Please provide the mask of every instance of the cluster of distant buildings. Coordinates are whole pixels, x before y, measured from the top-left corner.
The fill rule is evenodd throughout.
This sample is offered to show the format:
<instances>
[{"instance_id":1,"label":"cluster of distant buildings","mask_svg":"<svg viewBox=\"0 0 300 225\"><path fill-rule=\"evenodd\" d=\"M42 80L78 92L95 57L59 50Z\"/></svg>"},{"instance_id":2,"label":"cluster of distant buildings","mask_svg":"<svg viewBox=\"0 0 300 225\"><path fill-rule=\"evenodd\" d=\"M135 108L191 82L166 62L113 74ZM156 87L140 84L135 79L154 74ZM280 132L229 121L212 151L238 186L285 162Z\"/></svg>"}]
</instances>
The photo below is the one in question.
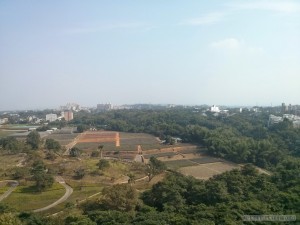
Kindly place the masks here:
<instances>
[{"instance_id":1,"label":"cluster of distant buildings","mask_svg":"<svg viewBox=\"0 0 300 225\"><path fill-rule=\"evenodd\" d=\"M285 119L287 119L291 121L292 121L294 127L296 128L300 128L300 116L298 116L291 114L283 114L283 116L276 116L271 114L269 117L268 125L270 126L271 125L276 124L281 122Z\"/></svg>"},{"instance_id":2,"label":"cluster of distant buildings","mask_svg":"<svg viewBox=\"0 0 300 225\"><path fill-rule=\"evenodd\" d=\"M114 108L114 106L110 103L106 103L104 104L97 104L96 111L99 112L107 111L115 109Z\"/></svg>"},{"instance_id":3,"label":"cluster of distant buildings","mask_svg":"<svg viewBox=\"0 0 300 225\"><path fill-rule=\"evenodd\" d=\"M294 127L296 128L300 128L300 116L297 115L299 114L298 111L299 111L297 106L290 105L292 104L287 105L284 103L282 103L281 108L281 112L282 116L276 116L272 114L269 117L268 125L271 125L276 124L281 122L285 119L287 119L292 122Z\"/></svg>"},{"instance_id":4,"label":"cluster of distant buildings","mask_svg":"<svg viewBox=\"0 0 300 225\"><path fill-rule=\"evenodd\" d=\"M287 105L284 103L282 103L281 109L281 113L284 114L288 114L286 113L291 114L297 114L298 112L298 107L296 106L290 105L292 104Z\"/></svg>"},{"instance_id":5,"label":"cluster of distant buildings","mask_svg":"<svg viewBox=\"0 0 300 225\"><path fill-rule=\"evenodd\" d=\"M65 119L67 121L73 120L74 116L72 111L70 110L66 111L62 111L60 116L59 116L56 114L52 113L50 114L46 114L46 121L53 122L57 120Z\"/></svg>"}]
</instances>

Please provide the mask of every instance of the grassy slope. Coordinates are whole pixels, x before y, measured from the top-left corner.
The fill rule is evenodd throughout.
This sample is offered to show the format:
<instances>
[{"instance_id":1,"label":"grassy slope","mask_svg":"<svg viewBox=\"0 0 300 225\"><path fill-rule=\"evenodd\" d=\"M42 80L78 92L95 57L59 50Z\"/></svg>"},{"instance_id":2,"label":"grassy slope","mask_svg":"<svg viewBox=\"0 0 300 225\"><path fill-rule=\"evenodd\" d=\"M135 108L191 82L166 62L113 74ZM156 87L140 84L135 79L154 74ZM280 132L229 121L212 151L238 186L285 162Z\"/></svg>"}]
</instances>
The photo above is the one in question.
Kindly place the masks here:
<instances>
[{"instance_id":1,"label":"grassy slope","mask_svg":"<svg viewBox=\"0 0 300 225\"><path fill-rule=\"evenodd\" d=\"M16 189L10 196L3 200L4 201L2 202L7 204L13 208L15 208L20 211L28 211L44 207L52 203L57 200L64 195L65 191L65 188L59 184L58 183L54 183L52 187L43 192L39 193L35 192L35 188L28 186L18 186Z\"/></svg>"}]
</instances>

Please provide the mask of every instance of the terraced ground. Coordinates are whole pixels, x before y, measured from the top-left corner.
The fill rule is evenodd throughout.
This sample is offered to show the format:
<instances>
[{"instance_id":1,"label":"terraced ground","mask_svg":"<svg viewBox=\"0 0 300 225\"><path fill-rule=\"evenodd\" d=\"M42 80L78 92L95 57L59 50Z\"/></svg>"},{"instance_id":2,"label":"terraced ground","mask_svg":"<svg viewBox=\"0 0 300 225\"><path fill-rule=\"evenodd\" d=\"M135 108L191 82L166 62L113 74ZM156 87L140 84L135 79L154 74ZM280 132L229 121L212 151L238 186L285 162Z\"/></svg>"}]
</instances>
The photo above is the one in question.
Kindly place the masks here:
<instances>
[{"instance_id":1,"label":"terraced ground","mask_svg":"<svg viewBox=\"0 0 300 225\"><path fill-rule=\"evenodd\" d=\"M88 131L77 137L76 146L82 150L84 156L90 156L93 151L97 150L99 145L103 145L103 157L123 159L133 161L139 153L142 153L144 162L147 163L150 157L153 156L166 163L166 164L169 169L176 170L184 174L193 176L200 179L207 179L212 176L234 168L238 168L239 166L214 157L210 157L205 153L206 149L191 144L181 143L174 145L167 145L161 144L159 139L152 135L141 133L133 133L102 131ZM60 138L71 138L71 135ZM138 149L140 145L142 149Z\"/></svg>"}]
</instances>

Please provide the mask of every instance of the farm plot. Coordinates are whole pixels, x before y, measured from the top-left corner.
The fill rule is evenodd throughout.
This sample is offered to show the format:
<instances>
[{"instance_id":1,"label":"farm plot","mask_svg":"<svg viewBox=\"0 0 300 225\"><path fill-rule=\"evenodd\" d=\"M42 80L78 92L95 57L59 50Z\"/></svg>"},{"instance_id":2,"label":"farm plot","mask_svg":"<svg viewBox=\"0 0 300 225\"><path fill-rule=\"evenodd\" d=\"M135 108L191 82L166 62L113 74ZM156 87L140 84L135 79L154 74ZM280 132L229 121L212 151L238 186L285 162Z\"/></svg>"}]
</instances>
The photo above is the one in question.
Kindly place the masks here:
<instances>
[{"instance_id":1,"label":"farm plot","mask_svg":"<svg viewBox=\"0 0 300 225\"><path fill-rule=\"evenodd\" d=\"M119 147L120 143L119 133L117 132L97 131L86 131L88 132L81 133L74 142L74 145L79 148L86 151L96 150L100 144L104 146L104 151L116 151L116 148Z\"/></svg>"},{"instance_id":2,"label":"farm plot","mask_svg":"<svg viewBox=\"0 0 300 225\"><path fill-rule=\"evenodd\" d=\"M82 134L78 141L78 143L101 143L112 142L116 142L117 144L119 138L119 134L118 132L114 132L92 131L87 131Z\"/></svg>"},{"instance_id":3,"label":"farm plot","mask_svg":"<svg viewBox=\"0 0 300 225\"><path fill-rule=\"evenodd\" d=\"M3 138L13 134L17 132L10 130L1 130L0 128L0 138Z\"/></svg>"},{"instance_id":4,"label":"farm plot","mask_svg":"<svg viewBox=\"0 0 300 225\"><path fill-rule=\"evenodd\" d=\"M144 158L147 159L151 157L152 156L156 158L169 158L169 159L174 157L176 154L177 153L171 152L161 152L163 153L158 153L154 154L144 155Z\"/></svg>"},{"instance_id":5,"label":"farm plot","mask_svg":"<svg viewBox=\"0 0 300 225\"><path fill-rule=\"evenodd\" d=\"M232 163L224 162L218 162L214 163L200 164L197 165L185 167L180 168L179 171L183 174L188 176L192 176L196 178L197 179L208 179L213 176L219 174L224 173L222 172L233 170L231 169L239 168L239 166Z\"/></svg>"},{"instance_id":6,"label":"farm plot","mask_svg":"<svg viewBox=\"0 0 300 225\"><path fill-rule=\"evenodd\" d=\"M190 159L192 161L199 164L205 164L209 163L222 162L223 160L221 159L207 156L207 157L196 158Z\"/></svg>"},{"instance_id":7,"label":"farm plot","mask_svg":"<svg viewBox=\"0 0 300 225\"><path fill-rule=\"evenodd\" d=\"M138 145L141 145L143 151L145 151L151 149L161 148L162 146L157 139L157 138L149 134L139 133L120 133L120 138L121 146L126 146L126 150L130 150L136 151Z\"/></svg>"},{"instance_id":8,"label":"farm plot","mask_svg":"<svg viewBox=\"0 0 300 225\"><path fill-rule=\"evenodd\" d=\"M74 140L78 135L77 133L72 134L64 133L54 133L50 134L47 138L56 140L57 141L62 145L66 145Z\"/></svg>"},{"instance_id":9,"label":"farm plot","mask_svg":"<svg viewBox=\"0 0 300 225\"><path fill-rule=\"evenodd\" d=\"M161 146L157 139L153 136L148 134L138 133L126 133L122 132L122 133L115 132L101 131L95 132L87 132L80 137L77 142L76 147L85 150L94 150L98 148L99 144L103 145L104 155L106 151L107 152L118 151L130 151L134 152L137 151L137 145L141 145L142 149L144 150L156 148L160 148Z\"/></svg>"},{"instance_id":10,"label":"farm plot","mask_svg":"<svg viewBox=\"0 0 300 225\"><path fill-rule=\"evenodd\" d=\"M199 147L194 149L192 148L188 148L180 150L179 149L180 153L184 154L195 153L205 153L207 149L205 148Z\"/></svg>"},{"instance_id":11,"label":"farm plot","mask_svg":"<svg viewBox=\"0 0 300 225\"><path fill-rule=\"evenodd\" d=\"M184 160L175 160L163 162L166 164L167 168L174 170L177 170L183 167L188 167L197 165L196 163L188 160L182 159Z\"/></svg>"}]
</instances>

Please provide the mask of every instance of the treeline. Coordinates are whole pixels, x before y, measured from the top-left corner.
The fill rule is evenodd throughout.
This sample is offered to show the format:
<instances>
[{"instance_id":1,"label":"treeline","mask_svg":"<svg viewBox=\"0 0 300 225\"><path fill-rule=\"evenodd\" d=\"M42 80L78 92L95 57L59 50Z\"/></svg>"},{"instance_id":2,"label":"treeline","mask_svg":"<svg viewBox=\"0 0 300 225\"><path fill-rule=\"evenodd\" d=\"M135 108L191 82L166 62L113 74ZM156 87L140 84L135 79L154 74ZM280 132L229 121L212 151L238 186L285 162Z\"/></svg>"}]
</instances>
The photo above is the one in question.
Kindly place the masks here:
<instances>
[{"instance_id":1,"label":"treeline","mask_svg":"<svg viewBox=\"0 0 300 225\"><path fill-rule=\"evenodd\" d=\"M0 141L0 150L1 150L10 154L14 154L23 152L27 153L31 150L37 150L43 147L48 150L54 151L58 152L62 148L59 142L53 139L46 139L45 142L42 140L38 132L36 131L32 131L27 135L25 140L20 139L22 140L15 138L17 137L9 137L1 138Z\"/></svg>"}]
</instances>

